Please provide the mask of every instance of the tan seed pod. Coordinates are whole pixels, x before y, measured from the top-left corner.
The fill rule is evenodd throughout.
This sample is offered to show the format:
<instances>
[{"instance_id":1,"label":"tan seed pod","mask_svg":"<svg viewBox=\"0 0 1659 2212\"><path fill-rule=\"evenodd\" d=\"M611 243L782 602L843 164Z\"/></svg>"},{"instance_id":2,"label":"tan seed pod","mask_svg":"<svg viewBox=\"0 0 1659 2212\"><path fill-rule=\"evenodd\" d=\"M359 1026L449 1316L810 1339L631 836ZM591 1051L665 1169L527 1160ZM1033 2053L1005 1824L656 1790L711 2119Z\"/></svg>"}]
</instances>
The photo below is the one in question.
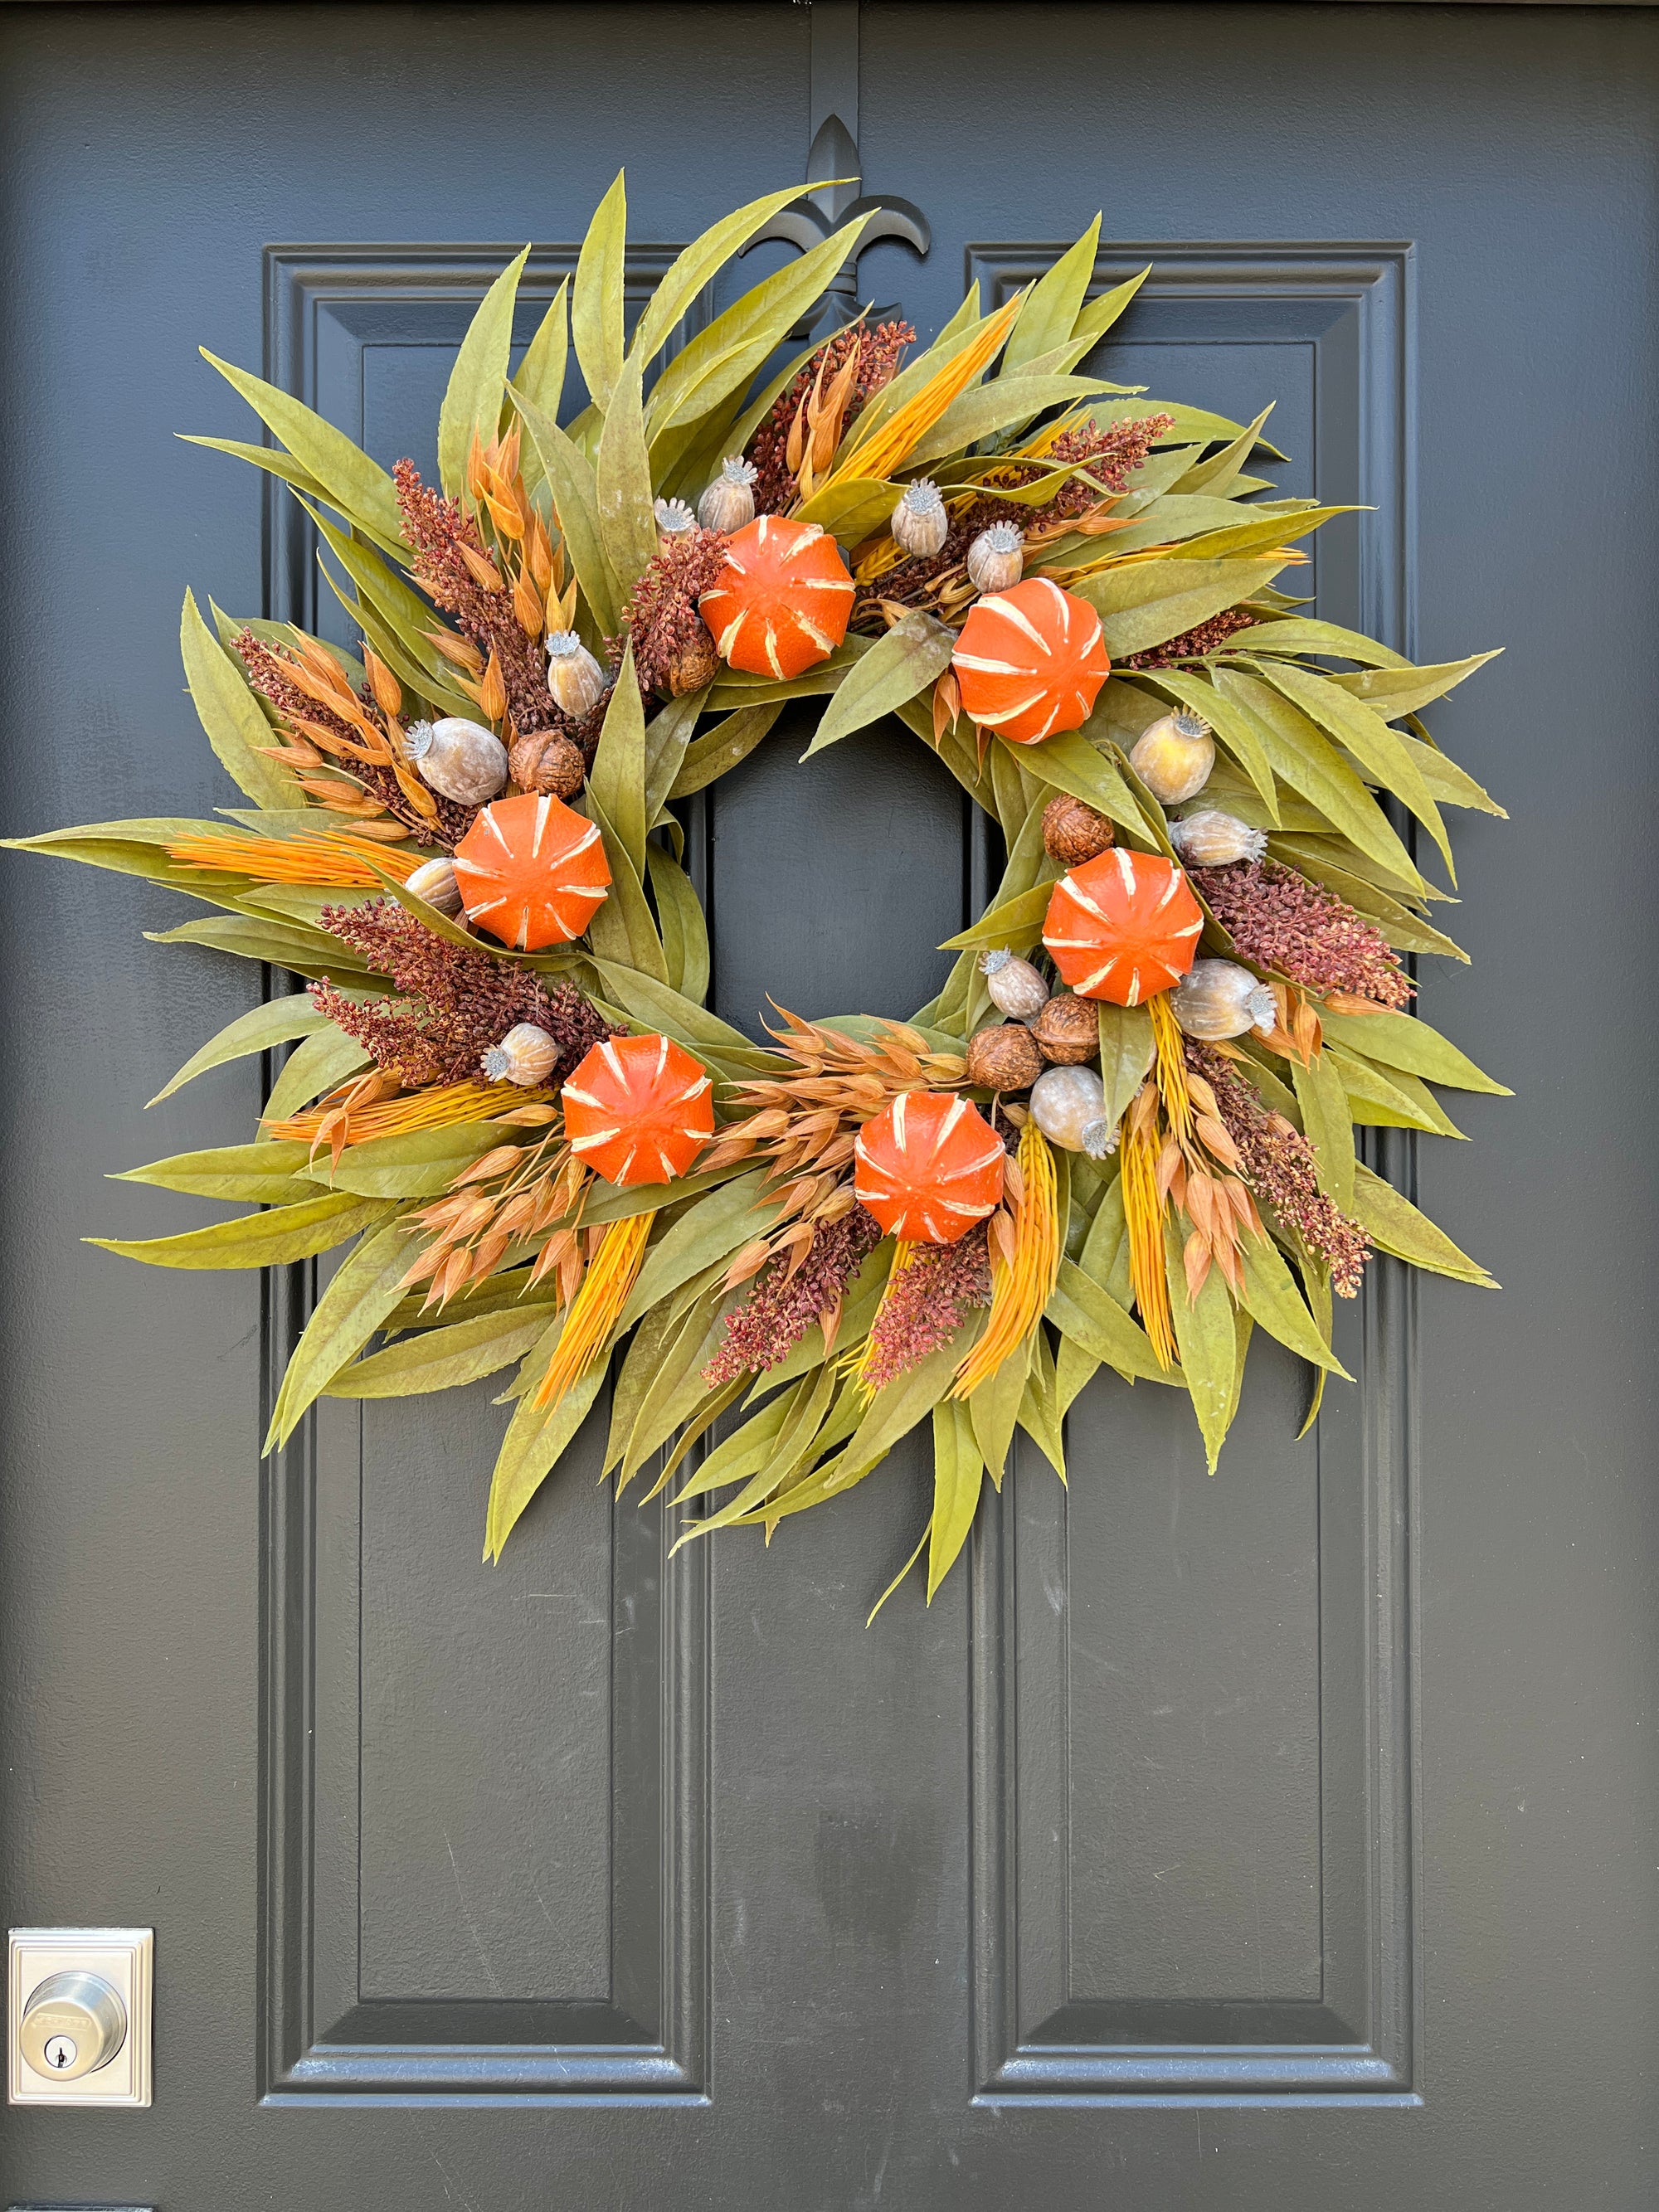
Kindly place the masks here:
<instances>
[{"instance_id":1,"label":"tan seed pod","mask_svg":"<svg viewBox=\"0 0 1659 2212\"><path fill-rule=\"evenodd\" d=\"M1208 725L1195 714L1180 708L1157 720L1144 731L1129 754L1131 766L1152 795L1164 805L1178 804L1195 796L1209 779L1215 760L1215 744Z\"/></svg>"},{"instance_id":2,"label":"tan seed pod","mask_svg":"<svg viewBox=\"0 0 1659 2212\"><path fill-rule=\"evenodd\" d=\"M1014 1019L1027 1022L1036 1019L1049 996L1048 985L1034 965L1004 948L983 953L979 964L986 978L988 995L1000 1012Z\"/></svg>"},{"instance_id":3,"label":"tan seed pod","mask_svg":"<svg viewBox=\"0 0 1659 2212\"><path fill-rule=\"evenodd\" d=\"M1033 1087L1030 1100L1031 1115L1044 1135L1064 1149L1083 1152L1093 1158L1103 1158L1117 1147L1118 1129L1105 1118L1104 1090L1100 1076L1093 1070L1077 1066L1049 1067Z\"/></svg>"},{"instance_id":4,"label":"tan seed pod","mask_svg":"<svg viewBox=\"0 0 1659 2212\"><path fill-rule=\"evenodd\" d=\"M542 600L531 579L522 572L514 580L513 596L515 616L526 635L533 639L539 637L544 625L544 611Z\"/></svg>"},{"instance_id":5,"label":"tan seed pod","mask_svg":"<svg viewBox=\"0 0 1659 2212\"><path fill-rule=\"evenodd\" d=\"M714 639L705 625L699 620L691 635L672 654L668 665L668 686L672 696L681 697L701 690L714 681L720 665Z\"/></svg>"},{"instance_id":6,"label":"tan seed pod","mask_svg":"<svg viewBox=\"0 0 1659 2212\"><path fill-rule=\"evenodd\" d=\"M1043 844L1049 855L1068 868L1080 866L1113 846L1115 833L1109 818L1080 799L1063 792L1048 803L1042 816Z\"/></svg>"},{"instance_id":7,"label":"tan seed pod","mask_svg":"<svg viewBox=\"0 0 1659 2212\"><path fill-rule=\"evenodd\" d=\"M1010 522L995 522L979 533L971 544L965 561L968 577L980 592L988 594L1004 591L1020 580L1024 571L1024 532Z\"/></svg>"},{"instance_id":8,"label":"tan seed pod","mask_svg":"<svg viewBox=\"0 0 1659 2212\"><path fill-rule=\"evenodd\" d=\"M706 489L698 503L697 520L702 527L727 535L743 528L755 518L754 484L758 472L754 466L738 455L725 459L720 474Z\"/></svg>"},{"instance_id":9,"label":"tan seed pod","mask_svg":"<svg viewBox=\"0 0 1659 2212\"><path fill-rule=\"evenodd\" d=\"M504 587L503 579L497 569L487 556L477 551L464 543L456 542L455 549L477 583L487 592L500 592Z\"/></svg>"},{"instance_id":10,"label":"tan seed pod","mask_svg":"<svg viewBox=\"0 0 1659 2212\"><path fill-rule=\"evenodd\" d=\"M1046 1060L1062 1065L1080 1065L1094 1059L1099 1051L1099 1017L1096 1003L1067 994L1051 997L1033 1025L1031 1032Z\"/></svg>"},{"instance_id":11,"label":"tan seed pod","mask_svg":"<svg viewBox=\"0 0 1659 2212\"><path fill-rule=\"evenodd\" d=\"M969 1084L998 1091L1026 1090L1040 1077L1045 1062L1030 1030L1022 1023L1014 1022L981 1029L969 1041L967 1054L967 1073Z\"/></svg>"},{"instance_id":12,"label":"tan seed pod","mask_svg":"<svg viewBox=\"0 0 1659 2212\"><path fill-rule=\"evenodd\" d=\"M463 903L453 862L446 858L426 861L408 877L405 887L428 904L450 918L459 916Z\"/></svg>"},{"instance_id":13,"label":"tan seed pod","mask_svg":"<svg viewBox=\"0 0 1659 2212\"><path fill-rule=\"evenodd\" d=\"M435 722L419 721L410 726L404 740L406 754L428 787L462 805L480 805L498 796L507 782L508 765L506 749L491 731L463 717L444 717Z\"/></svg>"},{"instance_id":14,"label":"tan seed pod","mask_svg":"<svg viewBox=\"0 0 1659 2212\"><path fill-rule=\"evenodd\" d=\"M1170 824L1170 840L1183 861L1196 866L1223 866L1262 859L1267 848L1267 834L1219 810L1206 807Z\"/></svg>"},{"instance_id":15,"label":"tan seed pod","mask_svg":"<svg viewBox=\"0 0 1659 2212\"><path fill-rule=\"evenodd\" d=\"M923 477L908 485L895 507L890 522L890 533L902 550L909 556L930 558L940 552L949 533L949 517L936 483Z\"/></svg>"},{"instance_id":16,"label":"tan seed pod","mask_svg":"<svg viewBox=\"0 0 1659 2212\"><path fill-rule=\"evenodd\" d=\"M1170 1007L1183 1033L1202 1040L1231 1038L1254 1029L1264 1034L1275 1027L1279 1012L1272 990L1246 968L1222 958L1200 957L1171 994Z\"/></svg>"},{"instance_id":17,"label":"tan seed pod","mask_svg":"<svg viewBox=\"0 0 1659 2212\"><path fill-rule=\"evenodd\" d=\"M555 732L544 730L520 738L510 750L509 759L513 782L523 792L547 794L567 800L581 788L586 775L586 762L580 749L572 740Z\"/></svg>"},{"instance_id":18,"label":"tan seed pod","mask_svg":"<svg viewBox=\"0 0 1659 2212\"><path fill-rule=\"evenodd\" d=\"M559 1060L559 1045L550 1035L534 1024L522 1023L512 1027L497 1044L487 1049L480 1057L480 1066L486 1079L492 1082L508 1081L530 1089L540 1085L551 1074Z\"/></svg>"},{"instance_id":19,"label":"tan seed pod","mask_svg":"<svg viewBox=\"0 0 1659 2212\"><path fill-rule=\"evenodd\" d=\"M402 703L401 688L393 674L366 644L362 649L363 662L376 702L386 714L395 715L400 713Z\"/></svg>"},{"instance_id":20,"label":"tan seed pod","mask_svg":"<svg viewBox=\"0 0 1659 2212\"><path fill-rule=\"evenodd\" d=\"M492 723L505 719L508 705L504 678L497 652L492 648L478 693L478 702L481 710Z\"/></svg>"},{"instance_id":21,"label":"tan seed pod","mask_svg":"<svg viewBox=\"0 0 1659 2212\"><path fill-rule=\"evenodd\" d=\"M605 673L596 658L583 646L578 633L568 629L552 632L547 639L550 694L562 711L575 720L584 720L598 703L606 687Z\"/></svg>"}]
</instances>

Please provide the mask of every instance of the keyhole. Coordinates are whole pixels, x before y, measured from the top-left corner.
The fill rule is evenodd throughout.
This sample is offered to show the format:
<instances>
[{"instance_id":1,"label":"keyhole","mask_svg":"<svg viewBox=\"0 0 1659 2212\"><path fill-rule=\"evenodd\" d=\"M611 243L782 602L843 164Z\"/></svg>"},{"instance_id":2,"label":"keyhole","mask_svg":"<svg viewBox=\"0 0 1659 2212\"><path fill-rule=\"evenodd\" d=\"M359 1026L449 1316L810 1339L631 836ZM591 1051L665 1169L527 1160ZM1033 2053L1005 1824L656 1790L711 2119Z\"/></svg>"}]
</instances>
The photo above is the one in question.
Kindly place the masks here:
<instances>
[{"instance_id":1,"label":"keyhole","mask_svg":"<svg viewBox=\"0 0 1659 2212\"><path fill-rule=\"evenodd\" d=\"M45 2055L49 2064L54 2070L61 2070L71 2065L76 2058L77 2048L74 2041L67 2036L59 2034L49 2039L45 2047Z\"/></svg>"}]
</instances>

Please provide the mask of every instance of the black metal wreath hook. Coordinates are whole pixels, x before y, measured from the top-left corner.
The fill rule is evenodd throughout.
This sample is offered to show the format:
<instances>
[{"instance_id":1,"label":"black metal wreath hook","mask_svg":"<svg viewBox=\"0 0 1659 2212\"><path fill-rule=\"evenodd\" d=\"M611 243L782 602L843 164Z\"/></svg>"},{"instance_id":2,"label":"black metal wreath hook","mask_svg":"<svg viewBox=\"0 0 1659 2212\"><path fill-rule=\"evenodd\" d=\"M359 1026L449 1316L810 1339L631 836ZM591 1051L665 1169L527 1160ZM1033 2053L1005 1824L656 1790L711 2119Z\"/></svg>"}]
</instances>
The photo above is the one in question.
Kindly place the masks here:
<instances>
[{"instance_id":1,"label":"black metal wreath hook","mask_svg":"<svg viewBox=\"0 0 1659 2212\"><path fill-rule=\"evenodd\" d=\"M894 240L907 244L923 257L931 247L931 228L922 211L907 200L885 195L854 196L862 179L858 144L838 115L832 113L820 125L809 152L807 176L830 176L840 181L808 188L801 199L772 217L742 251L765 241L784 242L807 252L848 221L867 213L874 216L813 311L799 327L803 337L819 323L839 325L854 319L859 308L858 264L862 252L876 243ZM889 311L878 310L878 321Z\"/></svg>"}]
</instances>

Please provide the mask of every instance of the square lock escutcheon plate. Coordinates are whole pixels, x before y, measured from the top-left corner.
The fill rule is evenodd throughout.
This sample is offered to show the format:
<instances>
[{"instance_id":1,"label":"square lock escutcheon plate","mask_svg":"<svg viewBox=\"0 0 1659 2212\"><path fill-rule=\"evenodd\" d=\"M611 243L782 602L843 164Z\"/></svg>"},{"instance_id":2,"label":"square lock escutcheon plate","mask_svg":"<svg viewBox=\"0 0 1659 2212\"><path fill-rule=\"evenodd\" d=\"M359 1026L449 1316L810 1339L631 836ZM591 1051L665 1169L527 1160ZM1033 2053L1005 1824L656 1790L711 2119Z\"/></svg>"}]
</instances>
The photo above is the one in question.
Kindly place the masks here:
<instances>
[{"instance_id":1,"label":"square lock escutcheon plate","mask_svg":"<svg viewBox=\"0 0 1659 2212\"><path fill-rule=\"evenodd\" d=\"M128 1929L21 1928L9 1930L8 1948L8 2095L14 2105L146 2107L151 2104L151 2043L153 1930Z\"/></svg>"}]
</instances>

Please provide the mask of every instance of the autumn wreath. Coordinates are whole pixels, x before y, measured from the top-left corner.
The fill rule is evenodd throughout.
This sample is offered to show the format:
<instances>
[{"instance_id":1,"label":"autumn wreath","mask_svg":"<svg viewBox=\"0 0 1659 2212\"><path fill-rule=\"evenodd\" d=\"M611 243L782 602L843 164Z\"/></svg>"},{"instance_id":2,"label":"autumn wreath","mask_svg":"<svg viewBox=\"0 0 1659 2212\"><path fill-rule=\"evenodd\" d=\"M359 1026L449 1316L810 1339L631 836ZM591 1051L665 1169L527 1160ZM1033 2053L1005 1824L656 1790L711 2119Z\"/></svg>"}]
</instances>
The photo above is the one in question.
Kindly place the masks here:
<instances>
[{"instance_id":1,"label":"autumn wreath","mask_svg":"<svg viewBox=\"0 0 1659 2212\"><path fill-rule=\"evenodd\" d=\"M858 240L856 219L668 349L691 307L794 189L742 209L684 251L627 333L622 179L510 378L520 257L490 289L461 347L438 422L438 485L401 461L390 476L294 397L219 362L277 442L210 441L280 477L306 512L360 644L356 655L286 625L183 610L184 668L209 741L247 802L212 819L105 823L15 842L149 878L215 910L167 933L310 979L233 1022L173 1078L288 1046L255 1142L156 1162L133 1179L256 1206L206 1229L108 1248L159 1266L211 1268L297 1262L346 1244L292 1357L270 1422L275 1448L318 1400L427 1393L517 1367L488 1506L485 1555L495 1557L613 1370L606 1467L697 1504L684 1534L778 1522L861 1481L909 1430L931 1419L937 1479L924 1546L930 1595L965 1540L986 1472L999 1481L1017 1427L1063 1473L1065 1413L1097 1368L1188 1393L1213 1468L1255 1325L1330 1372L1332 1296L1352 1297L1373 1249L1475 1283L1485 1273L1354 1153L1357 1124L1455 1134L1431 1085L1499 1089L1414 1016L1407 956L1458 951L1431 923L1419 836L1451 866L1442 806L1500 810L1436 747L1418 714L1480 663L1425 666L1300 611L1293 544L1343 510L1273 496L1263 432L1079 374L1139 280L1091 297L1099 222L1037 283L986 313L975 290L932 343L864 318L776 362ZM778 1014L765 1048L706 1008L709 947L674 807L744 759L797 698L824 701L810 750L896 715L991 815L1006 854L1003 880L935 999L908 1022ZM573 346L587 401L559 421Z\"/></svg>"}]
</instances>

